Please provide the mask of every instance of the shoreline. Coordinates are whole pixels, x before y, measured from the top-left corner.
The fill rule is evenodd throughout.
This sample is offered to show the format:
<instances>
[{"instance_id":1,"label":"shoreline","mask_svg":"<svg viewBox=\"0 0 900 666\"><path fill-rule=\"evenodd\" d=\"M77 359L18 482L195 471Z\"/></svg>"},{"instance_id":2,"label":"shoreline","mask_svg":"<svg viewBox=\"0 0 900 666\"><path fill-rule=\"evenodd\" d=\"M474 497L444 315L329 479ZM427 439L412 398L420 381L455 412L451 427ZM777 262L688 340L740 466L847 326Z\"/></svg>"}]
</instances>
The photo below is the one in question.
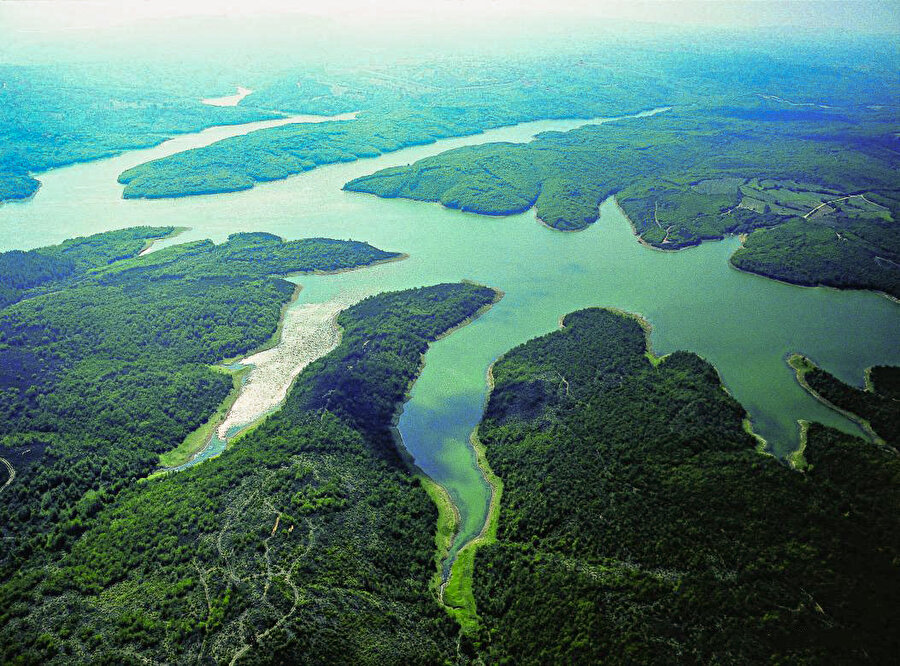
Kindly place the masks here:
<instances>
[{"instance_id":1,"label":"shoreline","mask_svg":"<svg viewBox=\"0 0 900 666\"><path fill-rule=\"evenodd\" d=\"M148 478L164 473L176 471L180 468L191 463L204 453L210 446L219 426L227 417L234 403L240 395L245 376L249 373L249 368L243 368L239 370L231 370L221 366L210 366L214 371L227 373L231 375L233 384L232 388L217 409L206 422L190 433L178 447L170 451L160 455L160 468L153 472ZM169 464L163 463L163 457L178 455L178 451L188 443L195 435L199 437L202 433L202 445L191 449L180 455L187 456L183 460L179 459Z\"/></svg>"},{"instance_id":2,"label":"shoreline","mask_svg":"<svg viewBox=\"0 0 900 666\"><path fill-rule=\"evenodd\" d=\"M419 478L438 510L435 568L431 584L435 589L437 600L450 613L452 609L444 604L443 599L445 587L452 576L453 563L445 580L443 566L458 532L461 522L459 510L445 487L422 471L415 462L414 456L406 447L398 426L406 405L411 398L411 391L426 365L425 354L422 354L415 376L408 386L403 399L393 414L390 429L397 451L414 478ZM436 337L428 346L442 339L473 322L489 310L505 296L502 290L466 280L460 282L486 287L494 291L494 299L460 322ZM441 524L452 524L453 528L445 547L437 542ZM447 502L436 500L433 493L439 497ZM468 544L458 551L456 561L460 553ZM492 488L491 494L493 503L494 492ZM479 457L476 450L476 462Z\"/></svg>"},{"instance_id":3,"label":"shoreline","mask_svg":"<svg viewBox=\"0 0 900 666\"><path fill-rule=\"evenodd\" d=\"M791 469L803 473L808 469L808 464L804 454L807 446L808 438L808 431L810 424L809 420L799 419L798 422L800 432L799 434L800 440L799 447L787 457L787 461Z\"/></svg>"},{"instance_id":4,"label":"shoreline","mask_svg":"<svg viewBox=\"0 0 900 666\"><path fill-rule=\"evenodd\" d=\"M192 228L188 227L182 226L176 226L171 233L165 236L157 238L146 239L144 246L133 258L145 256L150 253L152 247L157 243L166 240L173 240Z\"/></svg>"},{"instance_id":5,"label":"shoreline","mask_svg":"<svg viewBox=\"0 0 900 666\"><path fill-rule=\"evenodd\" d=\"M747 270L733 264L729 257L728 266L741 273L776 282L789 286L810 289L825 289L840 292L869 292L885 298L900 306L900 298L894 296L886 292L877 289L853 287L838 287L822 283L810 284L805 284L797 282L792 282L780 277L776 277L766 273Z\"/></svg>"},{"instance_id":6,"label":"shoreline","mask_svg":"<svg viewBox=\"0 0 900 666\"><path fill-rule=\"evenodd\" d=\"M221 122L188 129L176 129L166 136L149 138L145 141L123 147L110 149L100 154L82 159L68 160L37 171L29 171L27 175L37 181L39 185L37 189L27 197L11 199L0 200L0 205L11 203L26 203L35 197L39 192L43 184L39 176L58 170L80 165L116 158L131 152L153 149L169 141L192 135L198 135L217 128L228 128L283 119L289 117L282 112L263 110L254 110L261 116L255 120L237 120L233 122Z\"/></svg>"},{"instance_id":7,"label":"shoreline","mask_svg":"<svg viewBox=\"0 0 900 666\"><path fill-rule=\"evenodd\" d=\"M867 420L830 402L815 390L806 380L805 375L814 368L822 370L814 361L800 353L793 353L788 355L787 360L788 365L794 370L795 379L804 390L815 399L828 408L840 414L858 426L872 443L880 447L891 448L874 430Z\"/></svg>"},{"instance_id":8,"label":"shoreline","mask_svg":"<svg viewBox=\"0 0 900 666\"><path fill-rule=\"evenodd\" d=\"M618 308L608 307L602 309L636 320L645 332L646 356L655 367L671 354L659 356L654 352L651 338L652 330L652 324L643 315ZM758 453L779 459L776 455L771 452L768 441L763 437L754 431L751 416L745 409L745 415L742 421L743 430L757 441L755 449ZM696 352L687 352L693 354L705 361L715 370L720 387L727 395L743 406L734 396L722 379L718 369L715 365ZM560 328L564 328L563 322L566 314L560 317Z\"/></svg>"},{"instance_id":9,"label":"shoreline","mask_svg":"<svg viewBox=\"0 0 900 666\"><path fill-rule=\"evenodd\" d=\"M405 461L419 471L415 476L438 510L437 528L435 534L435 553L434 560L435 570L431 578L429 586L435 596L435 600L443 606L443 593L446 583L443 578L442 564L448 555L454 538L461 522L461 518L458 508L453 502L448 490L419 469L412 461Z\"/></svg>"},{"instance_id":10,"label":"shoreline","mask_svg":"<svg viewBox=\"0 0 900 666\"><path fill-rule=\"evenodd\" d=\"M254 92L254 90L241 86L237 86L235 94L201 99L201 103L209 106L220 107L234 107L240 104L243 99Z\"/></svg>"},{"instance_id":11,"label":"shoreline","mask_svg":"<svg viewBox=\"0 0 900 666\"><path fill-rule=\"evenodd\" d=\"M674 253L700 246L703 241L698 240L697 242L677 247L669 248L660 248L644 240L642 236L638 233L637 229L633 221L624 210L618 200L617 196L614 194L608 197L612 199L616 207L623 217L628 223L631 229L632 234L638 243L648 249L660 252L669 253ZM716 240L724 240L724 238L714 239ZM606 200L599 205L602 205Z\"/></svg>"},{"instance_id":12,"label":"shoreline","mask_svg":"<svg viewBox=\"0 0 900 666\"><path fill-rule=\"evenodd\" d=\"M478 467L491 492L487 515L479 533L460 548L451 566L449 575L440 588L440 602L459 623L463 633L473 633L478 630L479 620L473 589L473 581L476 552L480 547L496 543L500 516L500 503L503 491L503 482L492 470L487 459L486 449L478 434L480 423L470 434L469 441L475 453ZM502 356L490 364L486 372L486 382L488 386L484 401L486 406L495 387L493 369L496 362L500 360ZM452 600L447 599L448 591Z\"/></svg>"},{"instance_id":13,"label":"shoreline","mask_svg":"<svg viewBox=\"0 0 900 666\"><path fill-rule=\"evenodd\" d=\"M226 416L216 429L219 439L227 442L240 432L279 409L287 398L297 378L306 367L329 353L339 345L342 337L337 321L338 316L346 307L339 299L322 303L305 303L286 310L282 322L282 330L277 343L270 348L244 357L235 362L249 369L249 373L240 393ZM290 317L290 335L285 336L285 325ZM253 389L257 386L262 387L260 395ZM259 359L264 353L272 358ZM228 434L233 428L237 428L232 436ZM268 401L276 398L274 402L267 405Z\"/></svg>"},{"instance_id":14,"label":"shoreline","mask_svg":"<svg viewBox=\"0 0 900 666\"><path fill-rule=\"evenodd\" d=\"M259 111L260 118L255 120L204 126L195 131L177 132L156 142L110 152L92 159L73 162L55 168L116 157L128 152L153 149L169 141L191 136L199 137L219 129L232 128L269 123L269 126L253 128L191 147L187 147L161 156L147 159L122 170L116 179L117 183L123 187L121 199L174 199L188 197L231 193L251 189L259 184L273 181L255 181L251 184L237 187L215 188L200 192L133 194L125 193L131 180L121 181L122 175L141 166L179 154L201 149L228 139L247 135L255 132L289 125L312 124L320 124L328 122L343 122L355 119L360 112L356 111L330 116L322 116L311 114L299 114L289 115L283 112L269 111ZM275 180L283 180L289 176ZM300 171L290 176L304 172Z\"/></svg>"},{"instance_id":15,"label":"shoreline","mask_svg":"<svg viewBox=\"0 0 900 666\"><path fill-rule=\"evenodd\" d=\"M290 297L281 307L277 326L272 335L260 346L245 353L224 359L209 367L217 371L226 371L242 377L242 382L235 395L229 393L209 420L187 435L185 442L196 433L210 426L211 420L215 418L216 422L211 426L211 431L204 438L202 446L193 450L189 458L178 465L170 465L152 472L148 478L171 471L194 460L209 448L219 429L231 416L233 407L242 394L245 382L241 373L250 374L253 368L249 365L237 370L231 370L225 367L239 362L275 348L280 344L282 337L288 311L297 301L303 288L302 284L294 283L294 290ZM285 396L259 416L244 424L238 424L241 428L231 436L220 437L226 444L226 448L237 438L245 434L267 417L281 408L305 366L291 378ZM400 253L395 256L365 264L329 271L300 271L283 275L281 279L305 275L316 274L328 275L358 270L374 265L404 260L410 256L405 253ZM337 335L337 346L341 341L342 332L337 322L338 314L349 306L344 306L329 319ZM178 227L167 239L189 229L189 227ZM184 440L177 448L160 455L164 456L176 451L184 445ZM221 409L227 404L227 409L224 414L220 414Z\"/></svg>"},{"instance_id":16,"label":"shoreline","mask_svg":"<svg viewBox=\"0 0 900 666\"><path fill-rule=\"evenodd\" d=\"M816 288L829 289L842 292L856 291L865 292L871 292L884 297L900 306L900 297L896 297L886 292L876 289L860 287L839 287L818 282L813 284L794 282L767 273L748 270L735 265L731 260L733 253L727 263L732 268L742 273L796 287L815 289ZM674 248L661 248L646 241L639 235L633 222L622 208L616 197L612 195L616 205L623 216L628 222L638 243L650 250L667 253L673 253L697 247L707 242L721 242L728 238L738 236L742 246L751 232L730 233L716 238L699 239L696 243L685 244ZM760 227L760 229L771 228L773 227Z\"/></svg>"},{"instance_id":17,"label":"shoreline","mask_svg":"<svg viewBox=\"0 0 900 666\"><path fill-rule=\"evenodd\" d=\"M487 516L480 532L460 548L452 565L449 576L440 587L440 601L451 615L460 623L463 633L472 633L478 629L479 623L473 592L474 557L478 548L496 543L500 516L500 503L503 491L503 481L493 472L487 459L486 449L478 434L480 423L470 435L470 443L476 454L476 460L483 477L491 489L491 496ZM617 308L600 308L636 321L644 331L647 358L655 366L669 355L658 356L654 353L651 340L652 326L642 315ZM742 422L745 431L757 441L756 451L767 455L773 455L764 450L768 445L763 437L753 432L751 418L747 413ZM485 407L496 386L493 371L495 364L502 359L502 354L488 368L486 375L488 390L485 397ZM720 387L727 395L732 396L718 374L718 369L710 363L719 378ZM565 314L559 317L559 330L565 330Z\"/></svg>"},{"instance_id":18,"label":"shoreline","mask_svg":"<svg viewBox=\"0 0 900 666\"><path fill-rule=\"evenodd\" d=\"M392 253L396 256L376 260L369 263L356 265L343 268L327 270L321 269L317 269L309 271L298 271L284 274L281 278L286 279L293 277L299 277L305 275L315 275L322 276L335 275L359 270L373 266L402 261L411 257L408 253Z\"/></svg>"},{"instance_id":19,"label":"shoreline","mask_svg":"<svg viewBox=\"0 0 900 666\"><path fill-rule=\"evenodd\" d=\"M26 175L39 184L27 195L23 197L15 196L3 199L0 199L0 205L9 204L27 203L36 197L43 185L42 181L39 180L34 173L28 172Z\"/></svg>"}]
</instances>

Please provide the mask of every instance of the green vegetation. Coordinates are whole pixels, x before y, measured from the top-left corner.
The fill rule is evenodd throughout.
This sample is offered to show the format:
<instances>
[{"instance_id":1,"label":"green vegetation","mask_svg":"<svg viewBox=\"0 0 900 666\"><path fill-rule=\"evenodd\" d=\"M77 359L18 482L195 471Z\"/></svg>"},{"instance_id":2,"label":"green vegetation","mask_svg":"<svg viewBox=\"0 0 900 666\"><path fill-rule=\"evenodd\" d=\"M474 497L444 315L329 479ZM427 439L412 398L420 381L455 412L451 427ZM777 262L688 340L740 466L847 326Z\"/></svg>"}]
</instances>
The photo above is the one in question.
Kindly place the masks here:
<instances>
[{"instance_id":1,"label":"green vegetation","mask_svg":"<svg viewBox=\"0 0 900 666\"><path fill-rule=\"evenodd\" d=\"M896 449L900 444L900 402L896 388L900 382L900 368L893 366L877 366L869 370L870 385L864 390L846 384L801 355L793 354L788 360L802 386L826 405L843 413L855 421L879 444L888 444Z\"/></svg>"},{"instance_id":2,"label":"green vegetation","mask_svg":"<svg viewBox=\"0 0 900 666\"><path fill-rule=\"evenodd\" d=\"M895 366L875 366L867 370L866 375L866 382L867 388L873 392L890 399L896 400L900 400L900 369Z\"/></svg>"},{"instance_id":3,"label":"green vegetation","mask_svg":"<svg viewBox=\"0 0 900 666\"><path fill-rule=\"evenodd\" d=\"M442 583L442 566L451 546L459 525L458 512L448 492L429 477L424 474L420 474L416 477L438 510L437 525L435 533L435 552L434 559L435 571L432 578L430 588L435 597L439 597Z\"/></svg>"},{"instance_id":4,"label":"green vegetation","mask_svg":"<svg viewBox=\"0 0 900 666\"><path fill-rule=\"evenodd\" d=\"M449 578L444 586L441 600L461 626L464 635L471 637L476 635L481 626L477 611L473 587L475 555L479 547L496 543L501 502L503 493L503 482L492 471L487 461L485 450L476 433L471 436L471 443L475 451L477 462L491 488L491 498L486 521L481 533L459 551L452 565ZM493 386L492 370L489 370L489 380Z\"/></svg>"},{"instance_id":5,"label":"green vegetation","mask_svg":"<svg viewBox=\"0 0 900 666\"><path fill-rule=\"evenodd\" d=\"M894 126L883 112L867 109L779 115L770 108L773 103L756 100L742 107L726 106L701 110L677 110L650 117L626 119L569 131L543 133L527 144L485 144L448 151L407 166L390 168L348 182L345 190L440 203L447 207L488 215L521 213L535 207L537 217L549 226L563 231L581 230L597 220L599 203L615 193L641 241L661 249L678 249L737 233L751 233L745 247L734 254L733 263L740 268L800 284L826 284L839 287L876 289L900 296L900 250L896 232L900 203L896 174L900 159L892 141Z\"/></svg>"},{"instance_id":6,"label":"green vegetation","mask_svg":"<svg viewBox=\"0 0 900 666\"><path fill-rule=\"evenodd\" d=\"M223 401L205 423L191 433L174 449L159 455L159 465L164 468L170 468L177 467L188 462L194 455L205 447L213 435L216 429L226 417L231 407L238 398L245 377L251 371L248 366L236 371L231 371L212 365L213 370L220 372L228 372L232 380L232 388Z\"/></svg>"},{"instance_id":7,"label":"green vegetation","mask_svg":"<svg viewBox=\"0 0 900 666\"><path fill-rule=\"evenodd\" d=\"M13 268L3 275L18 301L0 310L0 452L17 468L16 485L6 488L0 514L4 542L0 570L9 572L26 565L38 567L68 551L98 512L157 465L159 454L172 451L213 414L233 388L232 378L208 365L251 350L269 340L278 325L281 309L295 292L295 284L269 276L303 271L340 269L398 257L363 243L314 239L286 242L268 234L236 234L218 247L208 241L178 245L141 257L136 256L149 240L172 234L175 229L139 227L74 240L49 248L0 255L0 264Z\"/></svg>"},{"instance_id":8,"label":"green vegetation","mask_svg":"<svg viewBox=\"0 0 900 666\"><path fill-rule=\"evenodd\" d=\"M154 146L179 133L197 131L212 125L235 124L276 117L272 112L258 109L213 107L202 104L193 95L141 90L132 85L115 84L86 76L86 72L61 66L46 67L0 64L0 137L0 202L28 198L36 192L40 184L32 175L63 165L111 156L127 150Z\"/></svg>"},{"instance_id":9,"label":"green vegetation","mask_svg":"<svg viewBox=\"0 0 900 666\"><path fill-rule=\"evenodd\" d=\"M172 662L227 661L244 654L250 660L316 663L441 663L455 655L457 627L436 602L436 591L429 589L434 573L436 508L395 447L391 432L393 415L405 397L428 343L494 301L494 290L470 284L447 284L370 297L339 315L344 334L338 348L309 366L298 378L283 408L237 442L219 457L184 471L130 486L105 507L88 495L92 518L66 555L57 551L52 568L34 567L41 559L5 563L20 569L0 590L3 657L29 663L58 663L86 658L117 664L144 657Z\"/></svg>"},{"instance_id":10,"label":"green vegetation","mask_svg":"<svg viewBox=\"0 0 900 666\"><path fill-rule=\"evenodd\" d=\"M68 240L59 245L41 248L25 252L15 250L0 254L0 309L25 297L58 288L63 281L70 280L123 259L135 257L154 240L170 236L179 230L173 227L134 227L125 229Z\"/></svg>"},{"instance_id":11,"label":"green vegetation","mask_svg":"<svg viewBox=\"0 0 900 666\"><path fill-rule=\"evenodd\" d=\"M478 548L474 564L474 595L483 630L473 641L487 662L536 663L884 662L897 653L898 643L891 626L897 622L900 487L896 481L900 463L893 453L817 424L808 426L806 451L807 470L803 475L754 450L755 442L743 427L744 410L722 389L715 369L695 355L677 351L651 364L640 321L610 311L593 309L567 315L562 329L507 352L494 366L495 385L478 432L492 469L505 483L496 543Z\"/></svg>"},{"instance_id":12,"label":"green vegetation","mask_svg":"<svg viewBox=\"0 0 900 666\"><path fill-rule=\"evenodd\" d=\"M818 222L796 219L771 229L762 230L750 235L743 246L732 255L731 263L740 269L797 284L812 286L821 284L843 288L868 289L881 291L900 299L900 249L896 241L895 221L900 219L900 196L895 194L890 221L876 226L859 221L842 219L834 215L825 216ZM867 238L873 231L882 236L875 242Z\"/></svg>"},{"instance_id":13,"label":"green vegetation","mask_svg":"<svg viewBox=\"0 0 900 666\"><path fill-rule=\"evenodd\" d=\"M355 120L286 126L261 130L136 166L119 175L126 198L174 197L245 190L260 182L282 179L322 165L373 157L406 147L427 144L443 138L475 134L490 128L544 118L588 118L611 113L634 112L662 102L662 84L650 84L640 75L612 71L602 63L581 57L576 67L569 59L515 63L430 63L405 70L395 68L383 80L368 70L361 75L345 73L347 79L338 86L326 85L300 77L290 77L246 99L250 104L277 104L279 108L310 112L362 110ZM409 85L396 85L405 78Z\"/></svg>"}]
</instances>

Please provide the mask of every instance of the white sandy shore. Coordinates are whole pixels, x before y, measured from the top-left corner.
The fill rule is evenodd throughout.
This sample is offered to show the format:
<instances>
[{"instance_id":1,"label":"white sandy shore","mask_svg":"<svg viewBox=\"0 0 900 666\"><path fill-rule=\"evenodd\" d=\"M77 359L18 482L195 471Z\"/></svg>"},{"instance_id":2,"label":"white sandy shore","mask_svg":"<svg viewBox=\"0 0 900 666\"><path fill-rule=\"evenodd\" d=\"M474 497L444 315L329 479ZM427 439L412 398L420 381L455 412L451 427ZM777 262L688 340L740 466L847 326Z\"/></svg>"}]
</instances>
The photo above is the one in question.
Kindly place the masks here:
<instances>
[{"instance_id":1,"label":"white sandy shore","mask_svg":"<svg viewBox=\"0 0 900 666\"><path fill-rule=\"evenodd\" d=\"M249 424L280 404L285 398L294 378L308 365L336 347L340 340L340 330L336 323L337 314L349 305L345 298L324 303L300 304L292 306L286 311L280 340L277 346L241 360L241 364L254 366L238 397L224 421L217 429L220 438L225 439L230 428Z\"/></svg>"},{"instance_id":2,"label":"white sandy shore","mask_svg":"<svg viewBox=\"0 0 900 666\"><path fill-rule=\"evenodd\" d=\"M245 97L253 92L253 90L244 87L238 86L236 94L232 95L215 98L210 98L202 99L201 102L208 105L224 107L231 106L235 106Z\"/></svg>"}]
</instances>

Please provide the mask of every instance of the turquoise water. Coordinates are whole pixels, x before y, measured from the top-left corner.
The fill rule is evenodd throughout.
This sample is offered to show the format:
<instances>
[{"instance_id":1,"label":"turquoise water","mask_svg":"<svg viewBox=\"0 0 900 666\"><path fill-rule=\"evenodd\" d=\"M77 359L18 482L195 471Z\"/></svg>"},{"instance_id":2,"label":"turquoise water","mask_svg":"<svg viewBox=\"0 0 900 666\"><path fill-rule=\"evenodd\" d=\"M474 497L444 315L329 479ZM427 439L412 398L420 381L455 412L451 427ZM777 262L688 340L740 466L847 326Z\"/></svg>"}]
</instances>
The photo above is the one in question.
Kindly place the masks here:
<instances>
[{"instance_id":1,"label":"turquoise water","mask_svg":"<svg viewBox=\"0 0 900 666\"><path fill-rule=\"evenodd\" d=\"M209 438L203 448L198 452L188 461L178 466L164 469L168 471L180 471L201 463L209 459L220 455L226 448L230 439L234 437L242 429L247 426L234 426L229 428L224 439L219 437L217 428L212 431ZM252 364L244 365L236 361L235 363L223 364L222 367L231 371L239 371L248 367L252 367ZM249 379L249 374L244 374L240 380L242 387Z\"/></svg>"},{"instance_id":2,"label":"turquoise water","mask_svg":"<svg viewBox=\"0 0 900 666\"><path fill-rule=\"evenodd\" d=\"M227 441L220 438L216 432L213 432L210 439L204 448L199 452L192 459L185 463L176 467L170 468L165 468L165 471L181 471L219 455L224 451L227 445Z\"/></svg>"},{"instance_id":3,"label":"turquoise water","mask_svg":"<svg viewBox=\"0 0 900 666\"><path fill-rule=\"evenodd\" d=\"M45 184L32 201L0 207L0 249L27 248L54 243L73 236L137 224L188 226L192 229L170 243L203 238L220 241L234 231L265 230L290 238L321 236L365 240L383 249L409 253L408 259L347 273L296 278L304 287L298 302L320 302L348 294L356 296L446 281L473 280L504 290L506 296L481 318L433 345L398 425L405 444L421 469L447 488L459 508L463 524L456 548L481 530L490 493L476 465L467 439L479 420L486 390L485 374L490 363L513 346L555 329L564 313L588 306L610 306L642 314L653 325L652 344L659 355L683 348L698 353L716 366L727 388L750 412L754 428L780 456L797 447L798 419L817 420L853 433L857 427L813 400L797 384L784 359L791 352L802 352L845 381L862 386L864 368L879 363L900 364L900 306L872 293L796 287L739 272L727 263L739 242L733 238L674 253L657 252L639 245L613 199L602 204L600 221L582 233L567 234L550 230L536 222L533 212L502 218L477 216L427 204L344 192L339 188L350 179L391 165L404 164L452 147L489 141L525 141L538 131L571 129L585 121L542 121L409 149L374 159L326 167L244 192L171 200L122 200L115 179L122 169L191 144L192 136L179 137L176 143L107 160L55 170L41 177Z\"/></svg>"}]
</instances>

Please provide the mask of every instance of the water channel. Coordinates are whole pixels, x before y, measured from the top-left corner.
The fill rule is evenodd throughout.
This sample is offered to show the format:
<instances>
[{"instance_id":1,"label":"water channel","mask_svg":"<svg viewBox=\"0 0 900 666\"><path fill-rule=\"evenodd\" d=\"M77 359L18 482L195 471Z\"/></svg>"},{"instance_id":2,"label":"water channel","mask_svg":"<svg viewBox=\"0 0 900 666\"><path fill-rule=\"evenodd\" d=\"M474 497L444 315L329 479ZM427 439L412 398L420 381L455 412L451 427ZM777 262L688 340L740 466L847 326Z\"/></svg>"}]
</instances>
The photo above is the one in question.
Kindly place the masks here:
<instances>
[{"instance_id":1,"label":"water channel","mask_svg":"<svg viewBox=\"0 0 900 666\"><path fill-rule=\"evenodd\" d=\"M0 206L0 250L25 249L57 243L67 238L139 224L185 226L191 230L161 245L206 238L219 242L235 231L268 231L289 239L316 236L363 240L383 249L409 253L407 260L334 275L296 277L303 289L295 306L339 300L347 302L382 291L467 279L504 290L504 298L479 319L433 345L397 428L419 467L450 491L463 520L455 550L481 530L490 495L467 440L479 420L486 392L485 370L497 357L517 344L555 329L561 315L586 306L609 306L640 313L653 324L652 345L658 355L685 348L714 363L728 389L750 412L754 429L779 456L797 447L798 419L816 420L858 434L856 426L812 399L797 384L784 356L800 351L846 382L862 386L864 368L876 364L900 364L900 306L875 293L797 287L736 271L727 261L740 242L734 237L675 253L656 252L637 243L628 222L612 198L602 204L600 221L582 233L562 233L540 226L532 212L508 217L486 217L449 210L435 204L383 199L340 190L345 181L386 167L408 163L454 147L494 141L524 142L540 131L572 129L592 120L534 122L403 150L376 158L324 167L244 192L166 200L123 200L116 178L122 170L151 159L246 131L247 126L217 128L109 159L57 169L38 176L44 185L31 201Z\"/></svg>"}]
</instances>

